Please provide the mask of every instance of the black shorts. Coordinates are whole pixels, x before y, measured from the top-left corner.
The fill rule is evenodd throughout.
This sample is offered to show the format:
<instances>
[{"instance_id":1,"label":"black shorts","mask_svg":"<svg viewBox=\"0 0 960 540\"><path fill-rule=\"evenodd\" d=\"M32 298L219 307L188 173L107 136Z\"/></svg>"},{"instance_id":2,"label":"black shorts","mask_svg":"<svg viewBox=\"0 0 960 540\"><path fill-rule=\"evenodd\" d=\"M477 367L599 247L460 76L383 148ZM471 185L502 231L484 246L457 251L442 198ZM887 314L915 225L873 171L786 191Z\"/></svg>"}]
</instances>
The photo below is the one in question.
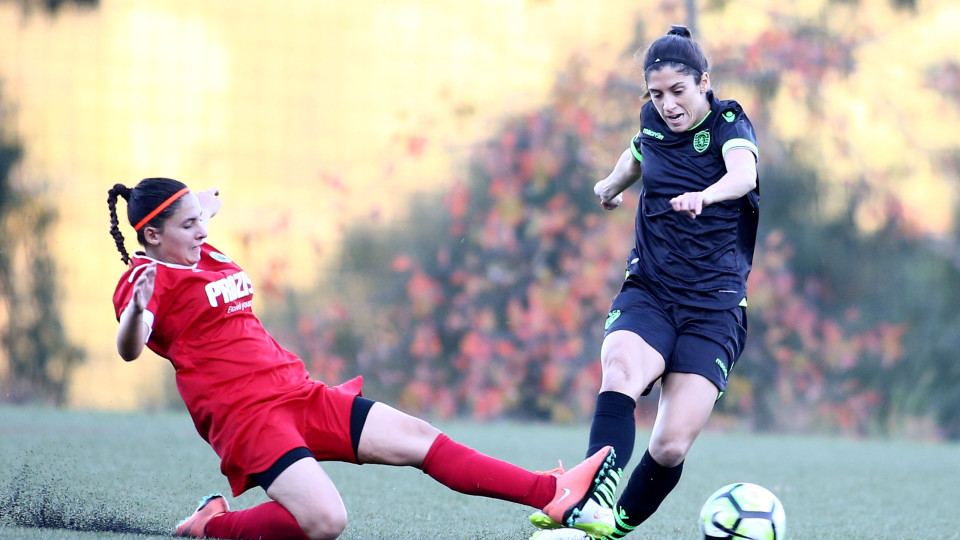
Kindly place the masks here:
<instances>
[{"instance_id":1,"label":"black shorts","mask_svg":"<svg viewBox=\"0 0 960 540\"><path fill-rule=\"evenodd\" d=\"M700 374L715 384L722 395L726 389L728 376L743 350L746 341L747 327L746 307L737 306L723 311L673 304L662 301L642 285L627 280L612 303L605 327L605 336L617 330L628 330L638 335L662 355L665 361L664 375L673 372Z\"/></svg>"}]
</instances>

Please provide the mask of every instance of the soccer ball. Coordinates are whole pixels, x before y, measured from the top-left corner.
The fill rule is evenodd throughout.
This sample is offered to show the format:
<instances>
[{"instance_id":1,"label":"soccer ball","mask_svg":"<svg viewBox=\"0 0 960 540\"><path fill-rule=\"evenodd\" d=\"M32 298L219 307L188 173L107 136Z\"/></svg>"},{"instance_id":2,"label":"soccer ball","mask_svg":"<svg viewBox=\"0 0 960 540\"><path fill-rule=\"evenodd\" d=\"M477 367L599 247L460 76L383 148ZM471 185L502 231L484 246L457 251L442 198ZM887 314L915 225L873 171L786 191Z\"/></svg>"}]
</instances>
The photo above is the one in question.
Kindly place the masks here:
<instances>
[{"instance_id":1,"label":"soccer ball","mask_svg":"<svg viewBox=\"0 0 960 540\"><path fill-rule=\"evenodd\" d=\"M707 499L700 512L700 527L704 540L783 540L786 536L786 518L784 508L776 496L764 487L749 483L735 483L720 488Z\"/></svg>"}]
</instances>

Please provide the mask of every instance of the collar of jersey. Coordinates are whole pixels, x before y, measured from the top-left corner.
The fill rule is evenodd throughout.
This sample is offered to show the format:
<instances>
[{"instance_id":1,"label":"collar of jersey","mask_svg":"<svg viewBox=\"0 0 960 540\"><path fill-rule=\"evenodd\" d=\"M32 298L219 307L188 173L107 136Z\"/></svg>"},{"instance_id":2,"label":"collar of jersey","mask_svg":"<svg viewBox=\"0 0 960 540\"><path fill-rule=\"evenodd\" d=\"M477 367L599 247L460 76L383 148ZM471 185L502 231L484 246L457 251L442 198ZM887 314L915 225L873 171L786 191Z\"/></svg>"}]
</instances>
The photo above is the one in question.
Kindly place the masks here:
<instances>
[{"instance_id":1,"label":"collar of jersey","mask_svg":"<svg viewBox=\"0 0 960 540\"><path fill-rule=\"evenodd\" d=\"M707 92L707 98L710 108L707 113L698 123L687 130L688 132L692 131L702 125L706 119L710 116L714 108L718 103L715 97L713 90L712 89Z\"/></svg>"},{"instance_id":2,"label":"collar of jersey","mask_svg":"<svg viewBox=\"0 0 960 540\"><path fill-rule=\"evenodd\" d=\"M136 251L133 256L160 264L170 268L177 269L196 269L198 263L189 266L176 264L158 260L146 255L144 251Z\"/></svg>"},{"instance_id":3,"label":"collar of jersey","mask_svg":"<svg viewBox=\"0 0 960 540\"><path fill-rule=\"evenodd\" d=\"M711 108L708 112L698 123L687 130L687 132L692 131L700 126L711 114L713 112Z\"/></svg>"}]
</instances>

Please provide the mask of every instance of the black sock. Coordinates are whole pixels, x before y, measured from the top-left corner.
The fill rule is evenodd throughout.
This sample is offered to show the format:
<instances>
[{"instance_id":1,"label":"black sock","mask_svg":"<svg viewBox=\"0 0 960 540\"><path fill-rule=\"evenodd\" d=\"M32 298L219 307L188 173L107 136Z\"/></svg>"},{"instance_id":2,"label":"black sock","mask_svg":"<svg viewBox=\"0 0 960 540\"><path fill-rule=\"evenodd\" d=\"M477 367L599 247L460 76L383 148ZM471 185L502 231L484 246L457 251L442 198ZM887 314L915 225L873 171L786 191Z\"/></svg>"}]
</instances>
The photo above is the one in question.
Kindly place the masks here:
<instances>
[{"instance_id":1,"label":"black sock","mask_svg":"<svg viewBox=\"0 0 960 540\"><path fill-rule=\"evenodd\" d=\"M608 445L613 446L615 453L615 459L614 468L622 471L628 463L634 448L636 433L636 427L634 413L636 406L636 400L622 393L611 391L605 391L598 395L596 408L593 418L589 438L588 457Z\"/></svg>"},{"instance_id":2,"label":"black sock","mask_svg":"<svg viewBox=\"0 0 960 540\"><path fill-rule=\"evenodd\" d=\"M587 456L591 456L605 446L610 445L615 451L613 473L606 483L597 490L594 499L603 506L612 508L621 475L631 456L634 448L636 427L634 415L636 401L627 395L612 391L606 391L599 394L590 432Z\"/></svg>"},{"instance_id":3,"label":"black sock","mask_svg":"<svg viewBox=\"0 0 960 540\"><path fill-rule=\"evenodd\" d=\"M677 484L681 476L683 463L673 467L665 467L656 462L647 450L644 454L629 480L618 502L618 508L614 511L617 516L617 532L610 538L620 538L651 516Z\"/></svg>"}]
</instances>

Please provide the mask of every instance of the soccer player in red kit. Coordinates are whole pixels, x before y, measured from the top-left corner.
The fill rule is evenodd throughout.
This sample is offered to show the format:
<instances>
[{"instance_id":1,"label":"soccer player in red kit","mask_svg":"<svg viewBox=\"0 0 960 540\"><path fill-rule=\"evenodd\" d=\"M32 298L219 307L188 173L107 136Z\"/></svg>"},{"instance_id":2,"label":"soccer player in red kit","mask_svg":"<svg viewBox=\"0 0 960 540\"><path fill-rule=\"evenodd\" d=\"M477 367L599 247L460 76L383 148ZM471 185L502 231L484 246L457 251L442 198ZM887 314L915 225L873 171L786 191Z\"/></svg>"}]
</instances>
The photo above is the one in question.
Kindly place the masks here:
<instances>
[{"instance_id":1,"label":"soccer player in red kit","mask_svg":"<svg viewBox=\"0 0 960 540\"><path fill-rule=\"evenodd\" d=\"M361 395L361 376L333 388L310 378L301 359L279 346L252 311L254 288L249 277L236 263L206 242L208 222L222 205L216 190L193 193L183 183L167 178L145 178L132 189L117 183L108 193L112 235L127 269L119 281L112 301L118 318L117 351L126 362L138 358L145 345L174 365L178 390L200 435L216 451L234 497L257 485L273 500L246 510L230 512L225 498L218 494L204 498L196 512L176 527L177 536L249 539L336 539L346 527L347 515L338 491L317 461L336 461L415 466L452 490L520 503L542 510L557 521L599 537L614 530L612 512L594 499L597 486L609 481L614 454L610 446L598 450L578 466L566 472L534 473L485 455L451 440L430 424ZM144 250L128 256L116 211L118 197L127 200L127 216Z\"/></svg>"}]
</instances>

